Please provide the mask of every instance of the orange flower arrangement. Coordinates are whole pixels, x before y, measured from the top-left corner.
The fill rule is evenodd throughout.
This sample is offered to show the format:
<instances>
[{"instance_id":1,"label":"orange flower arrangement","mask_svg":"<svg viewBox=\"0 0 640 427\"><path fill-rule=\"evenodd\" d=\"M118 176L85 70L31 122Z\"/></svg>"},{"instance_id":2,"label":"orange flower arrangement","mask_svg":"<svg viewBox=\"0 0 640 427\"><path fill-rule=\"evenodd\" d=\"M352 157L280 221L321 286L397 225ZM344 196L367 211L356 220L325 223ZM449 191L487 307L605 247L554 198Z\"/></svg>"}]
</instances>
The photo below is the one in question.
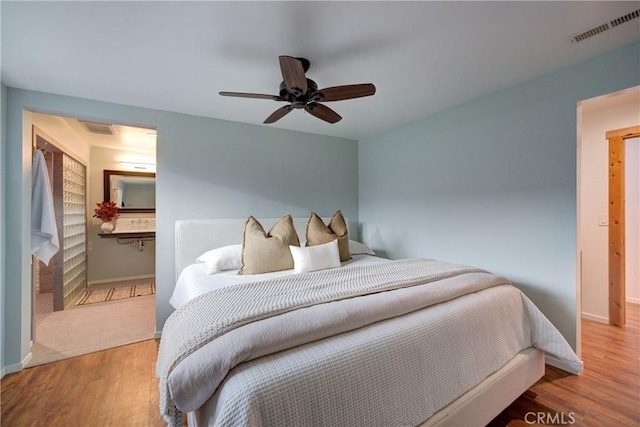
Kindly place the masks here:
<instances>
[{"instance_id":1,"label":"orange flower arrangement","mask_svg":"<svg viewBox=\"0 0 640 427\"><path fill-rule=\"evenodd\" d=\"M113 220L118 218L119 215L118 208L115 202L100 202L96 203L97 207L94 209L94 213L93 217L99 218L101 220L105 222L109 222Z\"/></svg>"}]
</instances>

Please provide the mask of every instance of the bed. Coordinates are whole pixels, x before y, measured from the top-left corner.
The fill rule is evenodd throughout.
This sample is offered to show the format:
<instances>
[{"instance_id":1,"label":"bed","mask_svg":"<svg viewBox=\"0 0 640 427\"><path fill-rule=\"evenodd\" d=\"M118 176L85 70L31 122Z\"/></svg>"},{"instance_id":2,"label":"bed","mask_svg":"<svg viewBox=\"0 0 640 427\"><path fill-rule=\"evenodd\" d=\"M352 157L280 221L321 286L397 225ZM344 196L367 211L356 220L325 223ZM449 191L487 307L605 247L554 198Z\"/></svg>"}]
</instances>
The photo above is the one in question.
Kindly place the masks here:
<instances>
[{"instance_id":1,"label":"bed","mask_svg":"<svg viewBox=\"0 0 640 427\"><path fill-rule=\"evenodd\" d=\"M181 424L181 412L187 413L189 426L216 425L220 426L323 425L340 426L377 425L468 426L485 425L544 375L544 351L550 352L578 374L583 365L560 334L529 300L505 279L473 267L457 266L433 260L388 260L376 257L358 245L351 259L338 268L297 275L287 271L242 278L233 271L208 275L203 264L194 260L210 249L241 243L246 219L216 220L181 220L176 223L176 287L170 301L176 310L164 326L156 371L160 381L160 408L169 425ZM319 283L333 283L341 296L256 318L252 312L232 329L223 329L236 320L234 313L255 306L254 299L269 298L280 308L282 293L286 299L304 298L288 290L306 282L315 290ZM374 291L343 296L343 282L351 280L374 281ZM305 236L307 217L292 220L299 236ZM217 328L213 338L202 334L212 323ZM260 219L266 230L277 219ZM409 283L387 289L387 282ZM436 269L438 273L423 274L423 268ZM408 274L418 270L419 281ZM377 279L386 275L394 280Z\"/></svg>"}]
</instances>

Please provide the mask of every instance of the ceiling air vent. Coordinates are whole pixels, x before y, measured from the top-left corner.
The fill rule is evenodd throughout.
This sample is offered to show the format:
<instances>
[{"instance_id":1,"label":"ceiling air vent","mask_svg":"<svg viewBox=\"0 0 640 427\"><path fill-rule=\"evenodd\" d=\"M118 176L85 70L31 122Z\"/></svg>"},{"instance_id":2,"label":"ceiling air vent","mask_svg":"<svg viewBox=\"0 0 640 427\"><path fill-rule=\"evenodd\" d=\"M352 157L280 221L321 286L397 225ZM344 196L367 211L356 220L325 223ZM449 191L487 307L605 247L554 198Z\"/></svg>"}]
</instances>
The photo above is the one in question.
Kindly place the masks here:
<instances>
[{"instance_id":1,"label":"ceiling air vent","mask_svg":"<svg viewBox=\"0 0 640 427\"><path fill-rule=\"evenodd\" d=\"M630 13L611 21L610 23L612 27L614 27L622 24L629 21L637 18L640 17L640 9L639 9L632 12Z\"/></svg>"},{"instance_id":2,"label":"ceiling air vent","mask_svg":"<svg viewBox=\"0 0 640 427\"><path fill-rule=\"evenodd\" d=\"M571 42L575 43L579 42L615 27L632 20L640 17L640 9L639 9L625 15L582 32L571 37Z\"/></svg>"},{"instance_id":3,"label":"ceiling air vent","mask_svg":"<svg viewBox=\"0 0 640 427\"><path fill-rule=\"evenodd\" d=\"M586 39L605 31L609 30L610 29L609 25L606 23L599 26L573 36L571 40L573 42L579 42Z\"/></svg>"},{"instance_id":4,"label":"ceiling air vent","mask_svg":"<svg viewBox=\"0 0 640 427\"><path fill-rule=\"evenodd\" d=\"M96 134L107 135L114 135L115 133L113 127L109 124L79 120L79 121L84 127L88 132Z\"/></svg>"}]
</instances>

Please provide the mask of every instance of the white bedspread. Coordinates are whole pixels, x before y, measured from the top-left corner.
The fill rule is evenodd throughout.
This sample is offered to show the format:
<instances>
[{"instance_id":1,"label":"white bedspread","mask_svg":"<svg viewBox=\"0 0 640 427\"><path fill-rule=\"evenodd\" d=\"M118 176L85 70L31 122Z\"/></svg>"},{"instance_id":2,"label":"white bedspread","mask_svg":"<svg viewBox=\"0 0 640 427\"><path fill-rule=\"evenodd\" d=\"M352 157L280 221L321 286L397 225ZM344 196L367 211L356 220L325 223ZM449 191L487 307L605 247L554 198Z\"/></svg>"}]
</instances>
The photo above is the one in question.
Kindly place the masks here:
<instances>
[{"instance_id":1,"label":"white bedspread","mask_svg":"<svg viewBox=\"0 0 640 427\"><path fill-rule=\"evenodd\" d=\"M238 275L238 270L230 270L210 275L206 273L207 267L205 263L196 263L187 267L181 272L169 302L176 310L192 299L209 291L237 284L268 280L295 274L293 270L288 270L262 274L250 275ZM377 263L389 262L388 259L367 255L353 255L352 260L342 263L342 266L352 266L365 265Z\"/></svg>"},{"instance_id":2,"label":"white bedspread","mask_svg":"<svg viewBox=\"0 0 640 427\"><path fill-rule=\"evenodd\" d=\"M529 332L519 290L508 285L500 285L388 320L243 363L234 368L209 400L189 417L190 426L238 427L243 426L348 427L393 426L417 426L507 363L519 350L530 346Z\"/></svg>"},{"instance_id":3,"label":"white bedspread","mask_svg":"<svg viewBox=\"0 0 640 427\"><path fill-rule=\"evenodd\" d=\"M300 377L283 366L277 371L264 371L250 360L272 360L296 350L286 350L293 347L302 348L328 345L335 353L328 361L340 355L336 370L348 366L362 366L363 372L371 367L363 361L359 351L349 351L334 342L343 341L345 335L366 336L368 330L393 325L383 336L411 337L413 329L399 326L420 313L441 310L441 303L471 292L476 293L450 302L472 298L481 300L470 304L469 309L488 304L493 308L492 296L486 296L487 288L509 282L487 273L473 273L425 285L420 285L302 308L241 326L227 332L188 356L172 368L169 378L165 377L173 401L182 411L192 411L201 406L214 394L217 417L222 425L254 424L251 419L262 420L255 425L289 425L309 416L312 421L316 404L327 405L326 396L332 396L328 390L314 388L320 380L312 376L309 384L306 376L303 382L289 380ZM518 352L532 344L576 365L576 370L581 370L581 363L561 336L532 304L514 288L506 286L512 294L511 301L489 311L489 315L478 312L465 327L468 332L450 328L441 320L437 321L439 332L432 338L438 341L453 340L446 347L452 354L440 354L432 365L449 372L449 381L437 396L430 397L426 412L421 412L416 423L423 421L441 407L438 402L447 402L463 393L499 368ZM239 393L233 393L234 386L218 387L229 370L241 363L233 372L256 366L260 376L246 383L243 379L240 384L253 390L261 384L268 388L270 396L285 393L291 398L301 396L300 406L280 403L263 407L260 402L272 399L265 395L256 400L253 393L244 389ZM422 342L419 352L416 343L398 347L395 356L380 360L393 365L418 367L430 373L432 366L423 366L422 359L415 359L414 349L421 354L430 348L429 343ZM325 365L319 365L324 359L306 359L298 366L323 372L321 378L326 378ZM354 416L338 409L323 408L336 415L340 425L349 425ZM402 399L413 390L407 379L398 378L397 384L389 384L393 388L400 387ZM461 363L460 382L450 375L450 363ZM163 336L158 363L167 366ZM377 400L364 390L359 390L366 396L345 401ZM375 353L388 351L384 345L370 348ZM364 381L378 381L379 375L365 375ZM452 324L460 323L452 313L446 313ZM323 418L315 421L325 425L332 424ZM281 382L273 381L273 375L282 376ZM280 422L265 421L276 415ZM428 311L422 307L438 304ZM493 327L487 328L486 315ZM294 419L289 408L296 408ZM375 417L375 422L358 424L381 424ZM378 394L381 389L377 386L372 388ZM314 395L320 398L320 403L313 400ZM494 333L497 324L501 333ZM345 404L352 411L358 408ZM422 327L434 327L417 322ZM235 397L229 401L228 392ZM233 381L235 374L226 380ZM209 404L203 413L211 409Z\"/></svg>"}]
</instances>

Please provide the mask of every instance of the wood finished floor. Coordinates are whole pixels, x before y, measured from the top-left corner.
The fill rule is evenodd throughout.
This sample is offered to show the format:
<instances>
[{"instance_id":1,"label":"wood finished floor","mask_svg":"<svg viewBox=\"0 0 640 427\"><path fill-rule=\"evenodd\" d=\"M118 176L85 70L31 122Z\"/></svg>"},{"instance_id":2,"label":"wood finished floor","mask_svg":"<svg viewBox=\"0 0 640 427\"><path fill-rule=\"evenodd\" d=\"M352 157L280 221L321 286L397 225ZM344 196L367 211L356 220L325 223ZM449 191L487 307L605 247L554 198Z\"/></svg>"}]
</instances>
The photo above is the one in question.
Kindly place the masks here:
<instances>
[{"instance_id":1,"label":"wood finished floor","mask_svg":"<svg viewBox=\"0 0 640 427\"><path fill-rule=\"evenodd\" d=\"M1 391L1 414L0 423L1 427L26 426L97 426L166 426L158 412L158 383L154 375L158 343L155 339L76 357L28 369L2 378Z\"/></svg>"},{"instance_id":2,"label":"wood finished floor","mask_svg":"<svg viewBox=\"0 0 640 427\"><path fill-rule=\"evenodd\" d=\"M154 376L155 361L157 356L157 341L150 340L74 358L28 369L1 379L1 426L165 426L158 412L157 381ZM566 425L603 427L640 426L640 321L640 305L629 304L627 310L627 325L622 329L590 321L583 320L583 360L586 368L581 376L574 376L547 365L545 376L490 423L489 427L544 425ZM529 412L548 414L545 423L533 424L524 421ZM534 421L530 414L526 420Z\"/></svg>"},{"instance_id":3,"label":"wood finished floor","mask_svg":"<svg viewBox=\"0 0 640 427\"><path fill-rule=\"evenodd\" d=\"M546 375L490 423L489 427L515 426L514 420L534 420L533 416L525 414L532 412L550 414L546 420L562 420L564 415L564 426L571 424L582 427L640 427L640 305L627 303L627 323L623 329L588 320L582 320L582 358L584 365L584 372L578 376L572 375L551 366L546 365ZM554 423L548 422L547 425L563 425L559 422ZM572 417L576 422L570 423Z\"/></svg>"}]
</instances>

